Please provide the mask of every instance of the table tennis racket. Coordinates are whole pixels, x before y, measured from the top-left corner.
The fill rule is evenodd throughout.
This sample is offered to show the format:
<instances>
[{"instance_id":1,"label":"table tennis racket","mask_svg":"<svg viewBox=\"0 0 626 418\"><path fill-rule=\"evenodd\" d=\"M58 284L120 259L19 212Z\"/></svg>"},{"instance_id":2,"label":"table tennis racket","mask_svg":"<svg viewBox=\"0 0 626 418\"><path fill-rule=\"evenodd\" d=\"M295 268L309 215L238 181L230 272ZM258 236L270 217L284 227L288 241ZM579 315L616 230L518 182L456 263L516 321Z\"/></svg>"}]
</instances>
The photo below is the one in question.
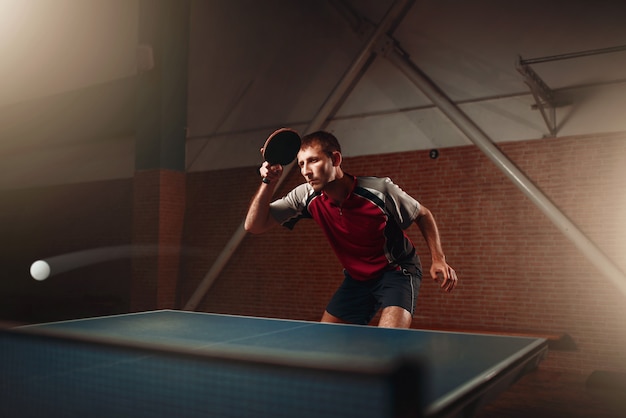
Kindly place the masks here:
<instances>
[{"instance_id":1,"label":"table tennis racket","mask_svg":"<svg viewBox=\"0 0 626 418\"><path fill-rule=\"evenodd\" d=\"M288 128L281 128L272 133L265 142L262 153L264 158L270 165L274 165L278 164L283 165L288 165L295 159L300 149L301 143L301 138L297 132Z\"/></svg>"},{"instance_id":2,"label":"table tennis racket","mask_svg":"<svg viewBox=\"0 0 626 418\"><path fill-rule=\"evenodd\" d=\"M279 164L284 166L290 164L296 157L300 149L301 143L301 138L297 132L288 128L281 128L271 134L266 141L262 149L263 158L268 162L270 166ZM261 180L265 183L270 183L266 177Z\"/></svg>"}]
</instances>

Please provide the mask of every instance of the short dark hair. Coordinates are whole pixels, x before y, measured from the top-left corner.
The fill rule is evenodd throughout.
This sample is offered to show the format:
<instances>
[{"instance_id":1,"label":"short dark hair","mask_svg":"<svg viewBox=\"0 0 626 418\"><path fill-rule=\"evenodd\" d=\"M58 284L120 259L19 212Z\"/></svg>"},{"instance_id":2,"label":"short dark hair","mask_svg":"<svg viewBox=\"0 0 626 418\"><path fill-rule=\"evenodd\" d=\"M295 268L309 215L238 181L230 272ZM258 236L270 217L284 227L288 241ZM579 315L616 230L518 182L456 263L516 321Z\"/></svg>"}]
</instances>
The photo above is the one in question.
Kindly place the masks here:
<instances>
[{"instance_id":1,"label":"short dark hair","mask_svg":"<svg viewBox=\"0 0 626 418\"><path fill-rule=\"evenodd\" d=\"M333 152L337 151L341 152L341 147L336 137L332 133L324 131L318 131L305 135L301 140L301 149L307 148L315 144L319 144L321 147L323 152L329 156L332 156Z\"/></svg>"}]
</instances>

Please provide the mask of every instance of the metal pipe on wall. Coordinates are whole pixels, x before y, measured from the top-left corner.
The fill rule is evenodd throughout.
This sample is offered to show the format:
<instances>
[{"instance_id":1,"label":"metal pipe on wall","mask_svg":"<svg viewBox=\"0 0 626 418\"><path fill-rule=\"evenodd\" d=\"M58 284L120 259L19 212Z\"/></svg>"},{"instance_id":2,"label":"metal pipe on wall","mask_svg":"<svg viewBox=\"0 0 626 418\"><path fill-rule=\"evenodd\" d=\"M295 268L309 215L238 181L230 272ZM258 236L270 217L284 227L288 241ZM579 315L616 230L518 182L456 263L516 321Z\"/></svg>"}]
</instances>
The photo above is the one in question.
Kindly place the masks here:
<instances>
[{"instance_id":1,"label":"metal pipe on wall","mask_svg":"<svg viewBox=\"0 0 626 418\"><path fill-rule=\"evenodd\" d=\"M620 269L552 203L495 145L477 125L454 104L437 85L423 73L410 59L406 53L396 46L385 57L407 76L437 107L454 124L501 170L510 178L513 182L554 224L588 259L602 273L626 296L626 277Z\"/></svg>"},{"instance_id":2,"label":"metal pipe on wall","mask_svg":"<svg viewBox=\"0 0 626 418\"><path fill-rule=\"evenodd\" d=\"M385 36L392 25L397 23L408 11L414 0L401 0L395 2L390 8L376 29L369 38L357 57L350 66L316 114L307 128L306 132L311 132L323 128L332 114L336 112L341 102L353 87L365 68L371 63L373 57L378 49L378 42ZM246 233L242 222L232 236L183 308L185 310L195 310L245 237ZM291 166L288 166L278 183L275 190L278 190Z\"/></svg>"}]
</instances>

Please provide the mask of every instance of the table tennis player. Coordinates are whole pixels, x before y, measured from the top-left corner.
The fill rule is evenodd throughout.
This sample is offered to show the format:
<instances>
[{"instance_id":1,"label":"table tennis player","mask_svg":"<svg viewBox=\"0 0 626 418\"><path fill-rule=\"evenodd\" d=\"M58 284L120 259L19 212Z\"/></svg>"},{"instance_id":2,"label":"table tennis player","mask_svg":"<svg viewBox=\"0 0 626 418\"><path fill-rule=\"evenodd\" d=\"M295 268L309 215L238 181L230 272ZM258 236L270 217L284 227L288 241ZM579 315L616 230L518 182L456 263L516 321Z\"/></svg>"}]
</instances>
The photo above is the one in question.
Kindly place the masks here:
<instances>
[{"instance_id":1,"label":"table tennis player","mask_svg":"<svg viewBox=\"0 0 626 418\"><path fill-rule=\"evenodd\" d=\"M321 322L368 324L381 309L379 327L410 328L422 276L421 263L414 246L404 231L414 223L418 226L428 246L432 261L430 273L444 291L451 292L458 283L456 272L447 264L434 217L428 209L387 178L353 176L342 170L342 151L337 138L329 132L319 131L302 137L297 162L305 182L292 190L283 197L272 201L274 189L283 172L283 165L264 162L259 171L263 180L252 200L244 224L246 231L255 234L262 233L279 224L292 229L299 220L307 218L315 220L321 227L344 269L344 279L328 304L321 318Z\"/></svg>"}]
</instances>

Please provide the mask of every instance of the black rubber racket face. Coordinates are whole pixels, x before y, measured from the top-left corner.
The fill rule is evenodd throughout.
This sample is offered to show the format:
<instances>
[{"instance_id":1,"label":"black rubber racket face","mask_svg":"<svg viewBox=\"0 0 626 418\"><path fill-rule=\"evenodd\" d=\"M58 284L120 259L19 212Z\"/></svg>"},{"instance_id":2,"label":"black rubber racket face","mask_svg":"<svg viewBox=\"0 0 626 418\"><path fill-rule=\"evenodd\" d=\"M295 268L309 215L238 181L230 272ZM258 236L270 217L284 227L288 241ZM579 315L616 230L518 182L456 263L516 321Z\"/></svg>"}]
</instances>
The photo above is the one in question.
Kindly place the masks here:
<instances>
[{"instance_id":1,"label":"black rubber racket face","mask_svg":"<svg viewBox=\"0 0 626 418\"><path fill-rule=\"evenodd\" d=\"M270 137L265 142L263 154L264 159L272 165L280 164L281 165L288 165L295 159L300 149L301 141L299 134L294 130L287 128L281 128L270 135Z\"/></svg>"}]
</instances>

